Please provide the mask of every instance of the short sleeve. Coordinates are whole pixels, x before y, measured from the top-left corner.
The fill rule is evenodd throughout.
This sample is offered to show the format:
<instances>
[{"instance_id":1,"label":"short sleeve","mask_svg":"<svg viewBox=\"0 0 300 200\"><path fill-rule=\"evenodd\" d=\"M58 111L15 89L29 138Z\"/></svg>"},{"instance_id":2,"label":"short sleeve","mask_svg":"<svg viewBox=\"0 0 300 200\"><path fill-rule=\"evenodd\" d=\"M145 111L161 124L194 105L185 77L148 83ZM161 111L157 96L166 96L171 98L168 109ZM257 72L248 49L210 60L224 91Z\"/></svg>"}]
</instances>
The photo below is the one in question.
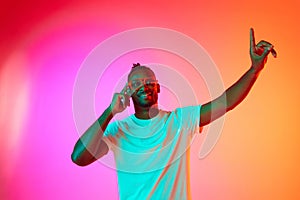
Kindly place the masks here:
<instances>
[{"instance_id":1,"label":"short sleeve","mask_svg":"<svg viewBox=\"0 0 300 200\"><path fill-rule=\"evenodd\" d=\"M198 106L190 106L176 109L175 111L177 116L181 120L182 128L187 129L188 129L191 134L193 135L196 133L200 133L202 129L201 127L200 129L200 117L201 105L196 105Z\"/></svg>"},{"instance_id":2,"label":"short sleeve","mask_svg":"<svg viewBox=\"0 0 300 200\"><path fill-rule=\"evenodd\" d=\"M107 144L110 150L111 150L112 146L113 142L114 144L114 139L118 131L118 128L117 121L115 121L113 122L108 124L108 125L103 134L102 140Z\"/></svg>"}]
</instances>

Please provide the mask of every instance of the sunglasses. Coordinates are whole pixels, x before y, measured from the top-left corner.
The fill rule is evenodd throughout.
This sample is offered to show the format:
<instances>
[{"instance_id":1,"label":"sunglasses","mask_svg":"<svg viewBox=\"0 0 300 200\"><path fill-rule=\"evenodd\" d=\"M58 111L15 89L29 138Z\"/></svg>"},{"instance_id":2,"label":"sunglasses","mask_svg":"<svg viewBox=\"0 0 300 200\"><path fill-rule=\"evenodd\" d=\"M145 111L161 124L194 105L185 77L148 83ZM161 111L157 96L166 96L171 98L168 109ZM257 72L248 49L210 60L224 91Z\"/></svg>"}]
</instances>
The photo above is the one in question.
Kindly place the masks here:
<instances>
[{"instance_id":1,"label":"sunglasses","mask_svg":"<svg viewBox=\"0 0 300 200\"><path fill-rule=\"evenodd\" d=\"M158 81L159 80L148 79L144 79L140 78L142 79L135 79L129 82L128 85L131 89L136 89L145 85L145 86L149 87L153 87L153 88L157 85Z\"/></svg>"}]
</instances>

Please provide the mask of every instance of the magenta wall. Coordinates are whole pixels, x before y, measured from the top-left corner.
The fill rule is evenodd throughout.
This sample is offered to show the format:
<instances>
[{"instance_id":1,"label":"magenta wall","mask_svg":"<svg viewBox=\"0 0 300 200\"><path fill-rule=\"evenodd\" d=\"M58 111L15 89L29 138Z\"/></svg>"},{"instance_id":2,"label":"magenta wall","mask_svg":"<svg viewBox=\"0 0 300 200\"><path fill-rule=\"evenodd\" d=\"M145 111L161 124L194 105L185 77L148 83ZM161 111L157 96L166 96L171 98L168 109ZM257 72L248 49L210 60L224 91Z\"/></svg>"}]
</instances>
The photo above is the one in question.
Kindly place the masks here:
<instances>
[{"instance_id":1,"label":"magenta wall","mask_svg":"<svg viewBox=\"0 0 300 200\"><path fill-rule=\"evenodd\" d=\"M300 3L296 0L292 0L280 3L275 1L189 1L185 4L178 1L78 1L74 3L66 1L35 1L2 3L1 9L0 80L0 144L1 148L0 161L0 199L118 199L117 179L115 170L98 162L82 169L71 162L70 155L79 135L73 117L72 105L74 84L81 65L84 60L95 47L106 39L113 35L129 29L147 27L160 27L172 29L187 35L203 46L216 64L226 87L230 86L251 65L248 53L249 43L249 28L254 26L257 40L266 39L273 42L278 52L278 59L269 58L267 65L246 100L226 117L221 136L213 151L203 159L198 158L199 149L207 131L207 127L196 139L192 146L191 165L192 195L194 199L299 199L300 168L299 143L299 81L300 63L298 57L299 36L300 32L299 23ZM167 55L155 52L146 57L138 53L126 59L119 58L116 63L130 63L138 61L145 62L169 60ZM101 91L98 87L96 94L95 110L97 115L101 113L109 103L112 91L107 90ZM123 75L117 67L109 69L113 78ZM197 93L200 103L209 100L207 94L202 95ZM83 123L87 125L95 119L87 118ZM161 96L161 102L167 102L165 97ZM177 65L174 60L168 66ZM206 90L200 87L199 91ZM177 105L174 99L173 106ZM126 66L121 71L126 71Z\"/></svg>"}]
</instances>

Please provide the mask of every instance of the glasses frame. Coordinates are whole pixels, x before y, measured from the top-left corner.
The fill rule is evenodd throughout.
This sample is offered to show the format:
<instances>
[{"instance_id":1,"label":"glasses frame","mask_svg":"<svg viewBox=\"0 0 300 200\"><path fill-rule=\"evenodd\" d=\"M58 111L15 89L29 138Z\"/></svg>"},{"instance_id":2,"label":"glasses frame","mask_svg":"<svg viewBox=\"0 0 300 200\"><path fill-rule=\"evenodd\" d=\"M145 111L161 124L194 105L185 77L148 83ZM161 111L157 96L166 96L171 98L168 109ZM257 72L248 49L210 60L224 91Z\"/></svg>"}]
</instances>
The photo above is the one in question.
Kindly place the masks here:
<instances>
[{"instance_id":1,"label":"glasses frame","mask_svg":"<svg viewBox=\"0 0 300 200\"><path fill-rule=\"evenodd\" d=\"M156 87L158 83L158 80L153 80L152 78L152 80L148 78L139 78L135 79L131 81L128 82L128 86L132 89L136 89L142 87L140 86L148 85L146 86ZM133 88L132 83L134 81L140 81L141 83L142 84L137 87ZM148 84L145 82L150 80L151 81L149 85L149 82ZM155 84L154 86L150 85L154 83Z\"/></svg>"}]
</instances>

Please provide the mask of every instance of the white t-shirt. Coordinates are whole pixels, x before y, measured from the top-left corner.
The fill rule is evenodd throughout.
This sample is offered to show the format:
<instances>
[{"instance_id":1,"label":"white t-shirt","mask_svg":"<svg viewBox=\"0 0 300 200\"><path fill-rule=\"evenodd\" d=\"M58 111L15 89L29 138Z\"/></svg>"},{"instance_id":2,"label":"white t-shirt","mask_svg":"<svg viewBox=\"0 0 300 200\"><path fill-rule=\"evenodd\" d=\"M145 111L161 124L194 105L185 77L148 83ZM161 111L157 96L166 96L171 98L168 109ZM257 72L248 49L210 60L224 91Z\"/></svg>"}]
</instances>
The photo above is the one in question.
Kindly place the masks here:
<instances>
[{"instance_id":1,"label":"white t-shirt","mask_svg":"<svg viewBox=\"0 0 300 200\"><path fill-rule=\"evenodd\" d=\"M189 172L189 150L194 134L199 132L200 106L188 106L190 107L179 108L172 112L160 110L159 114L152 119L144 120L136 118L135 115L131 115L123 120L114 122L108 125L104 133L103 140L108 144L109 148L113 151L116 164L120 199L140 199L191 199L190 191Z\"/></svg>"}]
</instances>

